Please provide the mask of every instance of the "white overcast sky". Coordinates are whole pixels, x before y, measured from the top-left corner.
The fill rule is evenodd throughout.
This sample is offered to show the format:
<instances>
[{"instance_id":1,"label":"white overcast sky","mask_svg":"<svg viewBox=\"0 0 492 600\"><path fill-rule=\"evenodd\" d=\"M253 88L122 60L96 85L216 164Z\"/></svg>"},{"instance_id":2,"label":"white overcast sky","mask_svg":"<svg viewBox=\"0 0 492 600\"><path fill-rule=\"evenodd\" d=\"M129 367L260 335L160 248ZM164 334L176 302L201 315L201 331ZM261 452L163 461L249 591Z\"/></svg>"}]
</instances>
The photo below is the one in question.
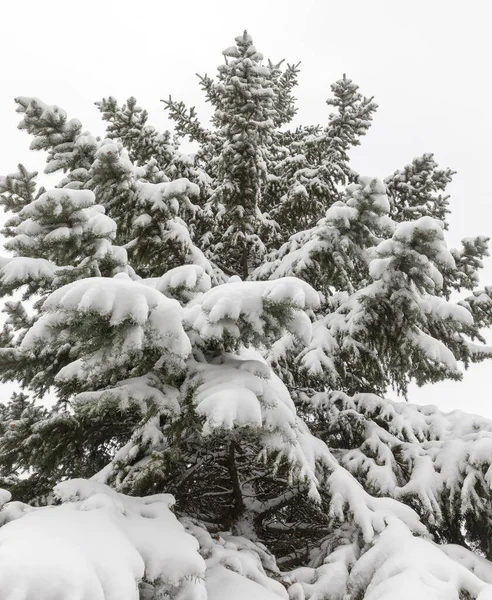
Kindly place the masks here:
<instances>
[{"instance_id":1,"label":"white overcast sky","mask_svg":"<svg viewBox=\"0 0 492 600\"><path fill-rule=\"evenodd\" d=\"M29 137L18 130L13 98L18 95L35 96L64 108L71 117L77 117L96 135L105 131L93 102L110 94L122 101L132 94L149 111L152 124L164 130L168 125L160 99L170 95L198 108L205 118L208 114L194 74L214 73L223 52L245 28L253 37L257 47L266 57L302 63L297 93L299 110L297 123L325 123L330 109L324 103L330 92L330 84L345 73L357 83L365 95L374 95L380 108L361 147L353 153L353 167L363 174L384 177L424 152L434 152L438 163L458 171L452 186L450 245L456 245L462 237L479 234L492 235L491 150L492 37L490 33L492 6L488 0L250 0L246 1L174 0L71 0L3 0L0 5L0 174L12 172L20 161L31 169L43 170L44 156L28 152ZM444 410L460 409L492 416L491 363L472 366L460 383L448 382L411 391L411 401L436 404ZM492 259L485 265L482 284L492 284Z\"/></svg>"}]
</instances>

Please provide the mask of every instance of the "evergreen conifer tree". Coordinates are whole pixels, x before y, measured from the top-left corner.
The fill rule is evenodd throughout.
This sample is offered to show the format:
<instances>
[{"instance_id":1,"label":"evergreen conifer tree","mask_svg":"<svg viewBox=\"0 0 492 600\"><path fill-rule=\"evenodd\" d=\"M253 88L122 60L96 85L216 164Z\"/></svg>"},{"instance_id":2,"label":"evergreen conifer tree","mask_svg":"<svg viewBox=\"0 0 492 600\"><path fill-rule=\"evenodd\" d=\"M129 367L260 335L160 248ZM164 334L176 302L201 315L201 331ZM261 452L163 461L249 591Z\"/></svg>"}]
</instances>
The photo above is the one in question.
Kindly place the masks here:
<instances>
[{"instance_id":1,"label":"evergreen conifer tree","mask_svg":"<svg viewBox=\"0 0 492 600\"><path fill-rule=\"evenodd\" d=\"M0 411L0 597L4 600L163 600L229 600L233 598L324 600L419 598L492 599L491 531L492 422L485 418L385 399L390 386L405 394L410 381L421 383L461 377L460 366L492 356L481 331L492 321L492 288L480 289L478 274L487 251L487 237L466 238L461 249L448 249L445 240L448 199L444 192L453 174L426 154L385 180L357 175L350 167L349 153L369 127L375 106L346 75L332 87L335 112L324 126L286 129L295 112L293 92L299 67L264 61L246 31L225 54L216 79L201 76L201 85L214 110L211 128L202 126L195 111L171 99L165 102L178 134L199 143L196 155L184 155L170 133L157 133L133 97L120 107L113 97L97 103L108 126L104 140L90 135L61 109L31 98L17 99L22 128L33 136L32 149L48 151L47 173L63 172L55 190L37 189L36 175L23 168L0 179L0 201L10 216L3 230L9 255L0 260L0 295L7 297L0 353L0 377L22 387ZM50 393L57 397L53 407L38 404Z\"/></svg>"}]
</instances>

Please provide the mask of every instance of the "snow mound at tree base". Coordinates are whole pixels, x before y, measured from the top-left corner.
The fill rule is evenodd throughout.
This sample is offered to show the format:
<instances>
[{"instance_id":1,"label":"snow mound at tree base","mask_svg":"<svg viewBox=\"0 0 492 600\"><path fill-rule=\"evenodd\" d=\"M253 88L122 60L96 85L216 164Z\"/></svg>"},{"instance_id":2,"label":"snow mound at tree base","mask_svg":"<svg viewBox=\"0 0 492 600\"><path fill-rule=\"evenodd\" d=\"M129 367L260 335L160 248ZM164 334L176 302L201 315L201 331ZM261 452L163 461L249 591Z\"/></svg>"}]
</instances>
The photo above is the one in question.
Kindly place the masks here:
<instances>
[{"instance_id":1,"label":"snow mound at tree base","mask_svg":"<svg viewBox=\"0 0 492 600\"><path fill-rule=\"evenodd\" d=\"M2 566L0 577L0 597L4 600L135 600L139 598L138 583L143 577L164 587L176 587L189 580L197 592L189 598L201 598L205 565L199 554L197 541L187 533L170 510L174 500L171 496L162 494L145 498L134 498L118 494L106 486L83 480L71 480L57 486L56 493L64 502L61 506L52 506L36 509L27 508L19 518L6 524L0 531L0 559ZM3 511L7 518L11 507L7 504Z\"/></svg>"},{"instance_id":2,"label":"snow mound at tree base","mask_svg":"<svg viewBox=\"0 0 492 600\"><path fill-rule=\"evenodd\" d=\"M0 513L0 583L0 599L5 600L157 600L164 597L182 600L288 600L345 600L350 597L377 600L408 599L418 597L422 600L448 600L462 598L488 600L492 599L492 563L459 546L437 545L425 538L413 535L408 527L397 517L389 518L383 531L375 536L371 543L360 545L339 535L339 543L321 542L316 566L302 567L281 576L273 557L263 545L239 536L222 533L212 537L202 525L189 519L178 520L172 512L173 496L166 494L137 498L120 494L103 484L77 478L60 484L54 489L62 505L36 508L17 502L8 502L10 495L2 489L0 501L6 503Z\"/></svg>"}]
</instances>

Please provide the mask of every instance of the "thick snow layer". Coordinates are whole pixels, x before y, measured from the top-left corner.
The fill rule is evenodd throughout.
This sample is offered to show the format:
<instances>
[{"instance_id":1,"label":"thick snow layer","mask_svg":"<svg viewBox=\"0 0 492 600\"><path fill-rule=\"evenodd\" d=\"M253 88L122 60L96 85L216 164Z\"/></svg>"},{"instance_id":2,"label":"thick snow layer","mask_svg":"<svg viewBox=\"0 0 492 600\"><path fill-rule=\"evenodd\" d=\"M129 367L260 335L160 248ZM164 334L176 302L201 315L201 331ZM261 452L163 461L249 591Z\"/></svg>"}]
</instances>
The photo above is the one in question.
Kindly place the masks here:
<instances>
[{"instance_id":1,"label":"thick snow layer","mask_svg":"<svg viewBox=\"0 0 492 600\"><path fill-rule=\"evenodd\" d=\"M152 211L158 211L162 210L166 212L170 211L173 214L178 214L179 210L179 199L190 196L198 196L200 192L200 188L186 179L182 178L173 181L155 184L137 181L137 187L140 202L144 205L148 205Z\"/></svg>"},{"instance_id":2,"label":"thick snow layer","mask_svg":"<svg viewBox=\"0 0 492 600\"><path fill-rule=\"evenodd\" d=\"M319 296L313 288L301 280L294 278L283 278L283 279L267 282L241 282L223 284L228 287L218 286L212 290L203 298L202 305L204 311L208 312L210 320L216 322L229 317L238 318L241 313L252 312L261 312L265 300L278 303L291 303L300 309L315 308L319 305Z\"/></svg>"},{"instance_id":3,"label":"thick snow layer","mask_svg":"<svg viewBox=\"0 0 492 600\"><path fill-rule=\"evenodd\" d=\"M65 502L60 506L33 509L0 529L0 597L4 600L139 600L138 583L143 577L162 586L179 586L182 582L191 578L196 592L190 598L204 598L203 583L205 564L199 554L197 540L187 533L170 510L174 498L164 494L143 498L134 498L118 494L106 486L85 480L71 480L58 485L55 492Z\"/></svg>"},{"instance_id":4,"label":"thick snow layer","mask_svg":"<svg viewBox=\"0 0 492 600\"><path fill-rule=\"evenodd\" d=\"M183 310L178 302L165 296L156 290L131 279L123 273L111 278L96 277L83 279L59 288L48 297L43 306L44 313L28 331L21 344L21 350L26 351L64 342L72 345L73 362L62 368L57 375L59 382L74 379L86 379L89 372L95 374L111 368L111 360L115 365L129 360L128 352L152 347L179 360L186 358L191 350L191 343L182 326ZM92 334L89 325L95 319L94 323L104 320L110 328L110 333L100 340L98 349L84 346L87 340L72 330L74 320L83 318L87 323L88 331L85 337L90 338Z\"/></svg>"},{"instance_id":5,"label":"thick snow layer","mask_svg":"<svg viewBox=\"0 0 492 600\"><path fill-rule=\"evenodd\" d=\"M140 326L149 326L161 342L162 346L183 357L187 356L190 350L189 341L181 326L181 308L178 302L166 297L158 291L131 280L123 274L114 278L95 277L83 279L59 288L49 296L43 305L43 309L47 314L40 318L26 336L23 342L23 347L28 348L37 338L50 337L49 328L52 323L62 321L64 313L96 313L107 318L110 326L117 326L125 322L130 322Z\"/></svg>"},{"instance_id":6,"label":"thick snow layer","mask_svg":"<svg viewBox=\"0 0 492 600\"><path fill-rule=\"evenodd\" d=\"M16 257L12 258L0 258L0 283L7 286L14 284L43 280L48 281L52 280L55 276L56 271L58 267L50 261L39 258Z\"/></svg>"},{"instance_id":7,"label":"thick snow layer","mask_svg":"<svg viewBox=\"0 0 492 600\"><path fill-rule=\"evenodd\" d=\"M198 413L206 417L205 425L206 433L215 428L224 428L228 429L248 425L260 427L264 425L274 429L283 429L285 434L293 440L292 429L295 424L295 408L288 392L281 382L264 361L259 354L248 352L242 356L222 355L219 365L196 363L197 377L201 382L194 399Z\"/></svg>"},{"instance_id":8,"label":"thick snow layer","mask_svg":"<svg viewBox=\"0 0 492 600\"><path fill-rule=\"evenodd\" d=\"M273 600L286 599L287 595L280 595L267 589L246 577L241 576L232 569L219 564L207 570L206 588L208 595L208 600Z\"/></svg>"},{"instance_id":9,"label":"thick snow layer","mask_svg":"<svg viewBox=\"0 0 492 600\"><path fill-rule=\"evenodd\" d=\"M90 190L68 190L64 188L58 188L44 192L41 196L24 207L19 213L21 217L37 219L48 211L54 216L58 216L65 210L73 211L87 208L95 205L95 198L94 193Z\"/></svg>"},{"instance_id":10,"label":"thick snow layer","mask_svg":"<svg viewBox=\"0 0 492 600\"><path fill-rule=\"evenodd\" d=\"M471 597L475 597L487 588L489 594L492 587L486 584L462 565L453 561L443 552L428 541L413 536L399 520L389 520L388 525L372 548L368 550L356 564L349 577L348 586L352 597L362 597L366 600L416 600L448 600L459 597L459 592L466 591Z\"/></svg>"},{"instance_id":11,"label":"thick snow layer","mask_svg":"<svg viewBox=\"0 0 492 600\"><path fill-rule=\"evenodd\" d=\"M0 531L0 558L2 565L0 576L0 596L5 600L127 600L138 600L137 581L142 578L144 571L143 561L136 550L118 528L112 517L105 511L75 511L70 505L57 508L47 508L29 512L20 519L5 525Z\"/></svg>"},{"instance_id":12,"label":"thick snow layer","mask_svg":"<svg viewBox=\"0 0 492 600\"><path fill-rule=\"evenodd\" d=\"M422 297L420 304L423 311L428 314L434 314L443 319L453 319L462 323L465 325L473 325L473 317L469 311L464 307L436 296L426 295Z\"/></svg>"},{"instance_id":13,"label":"thick snow layer","mask_svg":"<svg viewBox=\"0 0 492 600\"><path fill-rule=\"evenodd\" d=\"M185 295L187 300L191 300L197 295L208 291L211 287L211 278L201 265L192 264L190 265L184 265L170 270L160 277L144 279L140 282L154 288L166 296L173 298L178 294Z\"/></svg>"},{"instance_id":14,"label":"thick snow layer","mask_svg":"<svg viewBox=\"0 0 492 600\"><path fill-rule=\"evenodd\" d=\"M11 493L6 490L2 489L0 489L0 508L4 506L4 504L10 501L12 496L11 497Z\"/></svg>"},{"instance_id":15,"label":"thick snow layer","mask_svg":"<svg viewBox=\"0 0 492 600\"><path fill-rule=\"evenodd\" d=\"M293 276L273 281L231 282L217 286L205 293L198 303L186 311L186 320L200 335L203 339L221 338L226 332L237 338L241 336L240 320L255 333L263 334L274 316L276 305L283 305L292 309L292 314L283 327L307 343L311 337L311 322L304 310L316 308L319 304L319 295L311 286Z\"/></svg>"},{"instance_id":16,"label":"thick snow layer","mask_svg":"<svg viewBox=\"0 0 492 600\"><path fill-rule=\"evenodd\" d=\"M199 577L203 575L204 567L203 561L195 552L198 548L197 541L187 534L170 509L174 503L174 498L168 494L161 494L140 498L125 496L116 492L104 485L90 481L77 479L59 484L55 489L56 495L66 501L76 499L83 503L75 505L81 510L88 511L108 508L113 512L124 517L121 521L121 526L144 561L146 579L153 581L159 579L176 586L185 578L194 576Z\"/></svg>"}]
</instances>

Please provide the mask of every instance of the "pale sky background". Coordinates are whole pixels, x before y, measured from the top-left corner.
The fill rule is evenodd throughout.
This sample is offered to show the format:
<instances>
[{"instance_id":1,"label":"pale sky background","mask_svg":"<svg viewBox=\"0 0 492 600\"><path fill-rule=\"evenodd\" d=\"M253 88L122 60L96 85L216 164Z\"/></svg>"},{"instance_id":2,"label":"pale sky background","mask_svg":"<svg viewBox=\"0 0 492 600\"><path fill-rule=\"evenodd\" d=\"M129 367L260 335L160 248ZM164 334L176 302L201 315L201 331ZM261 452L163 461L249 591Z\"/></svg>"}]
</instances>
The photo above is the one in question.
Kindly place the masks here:
<instances>
[{"instance_id":1,"label":"pale sky background","mask_svg":"<svg viewBox=\"0 0 492 600\"><path fill-rule=\"evenodd\" d=\"M325 123L330 112L324 101L330 96L330 84L345 73L380 105L372 128L353 155L353 167L362 174L385 177L425 152L433 152L440 166L448 166L458 172L450 189L452 214L448 243L454 247L462 237L480 234L492 236L492 193L489 181L492 158L492 121L490 117L492 38L490 31L492 7L487 0L296 0L250 0L246 2L198 0L178 1L158 0L86 0L79 2L67 0L3 0L0 5L0 174L12 173L20 161L29 169L42 171L45 157L28 151L29 136L16 128L19 119L12 100L17 95L35 96L65 109L70 117L78 117L93 134L102 135L105 129L93 102L111 94L122 101L133 94L150 113L150 122L161 130L169 127L160 99L170 95L196 107L205 118L209 115L194 74L214 74L222 53L245 28L253 36L256 47L268 58L301 62L297 123ZM449 382L411 390L410 401L437 405L444 410L459 409L492 417L491 362L471 367L461 383ZM492 259L487 260L481 284L492 284ZM0 400L8 399L7 387L0 391Z\"/></svg>"}]
</instances>

